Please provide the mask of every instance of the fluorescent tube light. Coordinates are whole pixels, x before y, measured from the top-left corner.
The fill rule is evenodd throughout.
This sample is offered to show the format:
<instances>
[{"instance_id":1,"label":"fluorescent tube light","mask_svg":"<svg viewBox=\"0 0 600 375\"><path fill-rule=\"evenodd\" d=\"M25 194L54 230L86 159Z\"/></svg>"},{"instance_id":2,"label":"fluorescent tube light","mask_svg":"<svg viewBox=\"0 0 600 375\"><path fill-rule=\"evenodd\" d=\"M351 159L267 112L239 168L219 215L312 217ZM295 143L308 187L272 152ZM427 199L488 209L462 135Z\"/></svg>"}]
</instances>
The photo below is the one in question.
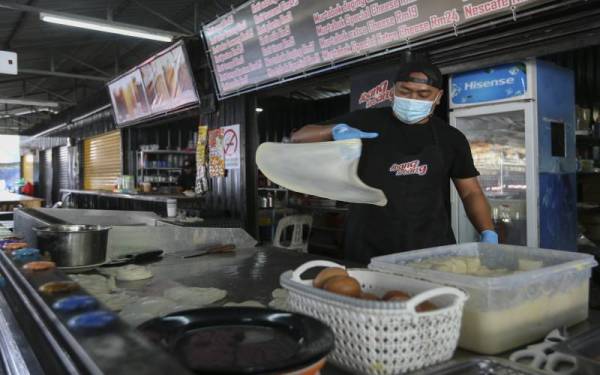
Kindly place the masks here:
<instances>
[{"instance_id":1,"label":"fluorescent tube light","mask_svg":"<svg viewBox=\"0 0 600 375\"><path fill-rule=\"evenodd\" d=\"M92 30L140 38L164 42L172 42L174 38L174 34L163 33L140 27L136 27L111 21L71 15L63 15L55 13L40 12L40 19L46 22L75 27Z\"/></svg>"},{"instance_id":2,"label":"fluorescent tube light","mask_svg":"<svg viewBox=\"0 0 600 375\"><path fill-rule=\"evenodd\" d=\"M60 106L59 102L45 101L34 100L22 99L0 98L0 104L17 105L27 106L48 107L56 108Z\"/></svg>"}]
</instances>

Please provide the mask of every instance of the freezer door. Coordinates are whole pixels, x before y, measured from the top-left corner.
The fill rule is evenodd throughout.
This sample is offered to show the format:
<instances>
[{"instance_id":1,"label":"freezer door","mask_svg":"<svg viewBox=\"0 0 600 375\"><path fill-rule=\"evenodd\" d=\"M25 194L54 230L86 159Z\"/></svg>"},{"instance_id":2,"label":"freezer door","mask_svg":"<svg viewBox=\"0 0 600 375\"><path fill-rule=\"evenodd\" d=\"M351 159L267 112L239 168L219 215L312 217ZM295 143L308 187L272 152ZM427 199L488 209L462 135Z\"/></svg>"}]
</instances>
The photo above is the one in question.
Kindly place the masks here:
<instances>
[{"instance_id":1,"label":"freezer door","mask_svg":"<svg viewBox=\"0 0 600 375\"><path fill-rule=\"evenodd\" d=\"M451 123L464 133L470 143L475 165L480 173L479 181L492 209L493 220L501 243L516 245L528 245L528 237L533 240L534 236L528 236L528 230L535 231L535 223L529 221L535 220L536 208L528 205L529 201L535 202L534 186L535 182L530 176L534 175L535 160L533 151L529 151L528 143L533 135L532 130L527 128L533 127L528 106L524 102L454 111L451 116ZM468 219L456 190L452 189L453 219L453 227L459 243L478 241L479 235Z\"/></svg>"}]
</instances>

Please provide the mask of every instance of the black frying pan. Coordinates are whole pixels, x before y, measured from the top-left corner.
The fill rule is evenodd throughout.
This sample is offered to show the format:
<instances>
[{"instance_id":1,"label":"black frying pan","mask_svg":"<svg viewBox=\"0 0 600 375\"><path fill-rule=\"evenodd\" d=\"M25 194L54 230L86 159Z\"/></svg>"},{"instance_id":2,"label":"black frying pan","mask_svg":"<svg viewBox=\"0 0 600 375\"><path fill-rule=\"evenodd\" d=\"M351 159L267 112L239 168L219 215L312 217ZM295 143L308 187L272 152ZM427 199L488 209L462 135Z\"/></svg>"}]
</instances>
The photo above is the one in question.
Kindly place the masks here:
<instances>
[{"instance_id":1,"label":"black frying pan","mask_svg":"<svg viewBox=\"0 0 600 375\"><path fill-rule=\"evenodd\" d=\"M187 368L199 374L253 374L278 373L302 369L317 362L323 358L334 348L334 334L328 326L313 318L300 314L261 308L223 307L191 310L175 313L146 322L138 328L144 335L170 352Z\"/></svg>"}]
</instances>

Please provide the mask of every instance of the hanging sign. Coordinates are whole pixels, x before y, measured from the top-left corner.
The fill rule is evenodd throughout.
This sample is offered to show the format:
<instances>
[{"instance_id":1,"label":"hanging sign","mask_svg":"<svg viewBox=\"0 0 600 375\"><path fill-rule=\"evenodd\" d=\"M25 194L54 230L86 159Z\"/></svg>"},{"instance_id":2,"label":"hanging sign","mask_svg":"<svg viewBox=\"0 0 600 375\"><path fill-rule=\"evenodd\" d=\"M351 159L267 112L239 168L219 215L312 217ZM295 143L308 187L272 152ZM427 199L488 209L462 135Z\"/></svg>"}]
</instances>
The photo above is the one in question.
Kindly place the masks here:
<instances>
[{"instance_id":1,"label":"hanging sign","mask_svg":"<svg viewBox=\"0 0 600 375\"><path fill-rule=\"evenodd\" d=\"M246 3L205 26L203 32L215 76L220 99L240 93L257 89L262 85L273 83L291 76L303 76L315 73L339 62L352 59L356 61L369 54L390 52L397 47L407 48L416 39L444 33L453 33L464 24L503 14L509 15L531 5L537 5L548 0L309 0L254 0Z\"/></svg>"},{"instance_id":2,"label":"hanging sign","mask_svg":"<svg viewBox=\"0 0 600 375\"><path fill-rule=\"evenodd\" d=\"M221 128L223 132L223 148L225 160L225 169L240 169L240 124L234 124L236 125L225 126Z\"/></svg>"}]
</instances>

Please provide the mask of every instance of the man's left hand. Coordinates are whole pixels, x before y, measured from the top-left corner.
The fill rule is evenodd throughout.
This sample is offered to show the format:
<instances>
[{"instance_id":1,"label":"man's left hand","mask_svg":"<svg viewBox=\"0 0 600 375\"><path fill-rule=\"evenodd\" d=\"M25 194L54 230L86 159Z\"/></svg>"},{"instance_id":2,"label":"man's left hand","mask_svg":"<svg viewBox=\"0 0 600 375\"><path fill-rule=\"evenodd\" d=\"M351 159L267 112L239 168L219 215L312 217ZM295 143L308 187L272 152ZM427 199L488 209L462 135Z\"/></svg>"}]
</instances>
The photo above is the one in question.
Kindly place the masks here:
<instances>
[{"instance_id":1,"label":"man's left hand","mask_svg":"<svg viewBox=\"0 0 600 375\"><path fill-rule=\"evenodd\" d=\"M480 240L480 242L484 243L493 244L497 244L499 243L498 236L496 232L492 230L486 230L481 233Z\"/></svg>"}]
</instances>

